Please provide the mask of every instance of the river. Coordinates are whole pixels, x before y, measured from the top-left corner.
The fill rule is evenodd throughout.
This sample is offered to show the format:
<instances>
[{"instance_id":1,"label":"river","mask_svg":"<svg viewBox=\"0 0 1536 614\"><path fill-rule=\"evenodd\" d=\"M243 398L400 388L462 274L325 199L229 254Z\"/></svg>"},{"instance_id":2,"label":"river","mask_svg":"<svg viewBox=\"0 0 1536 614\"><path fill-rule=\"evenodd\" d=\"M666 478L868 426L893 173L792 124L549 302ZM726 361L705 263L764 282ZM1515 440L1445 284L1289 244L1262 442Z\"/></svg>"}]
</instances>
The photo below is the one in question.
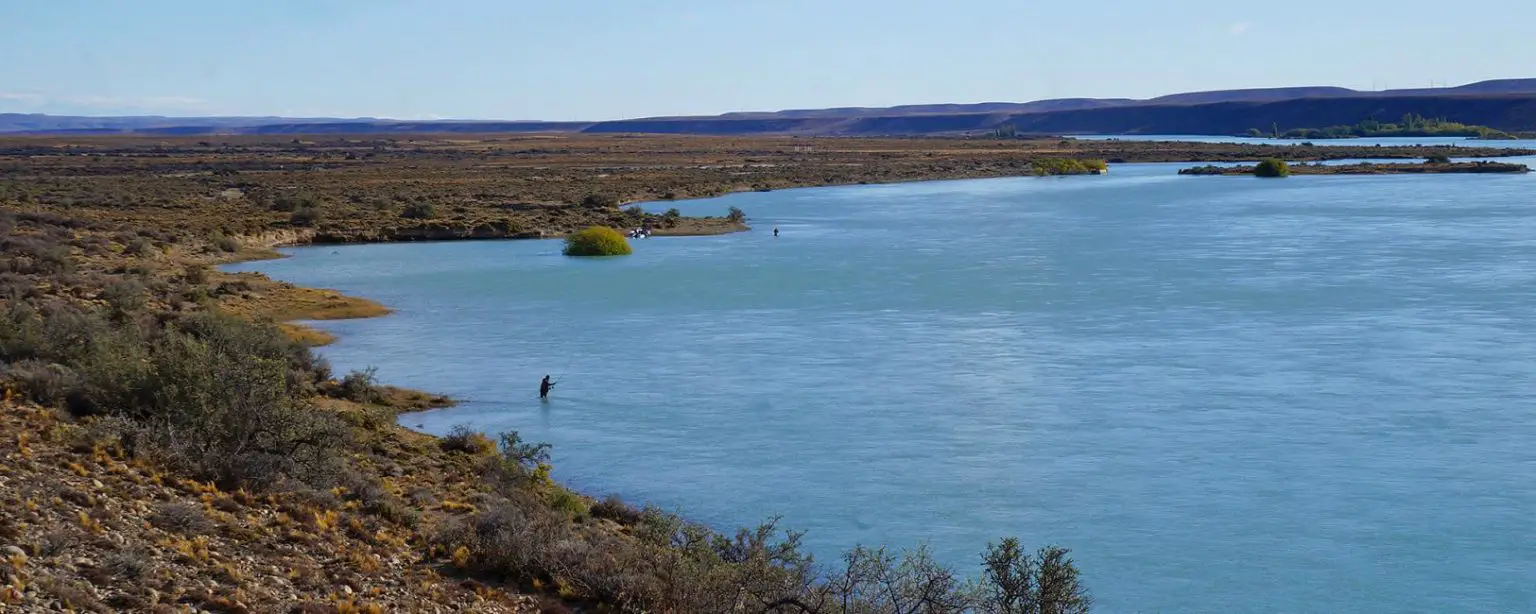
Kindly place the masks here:
<instances>
[{"instance_id":1,"label":"river","mask_svg":"<svg viewBox=\"0 0 1536 614\"><path fill-rule=\"evenodd\" d=\"M376 366L381 380L467 398L460 407L403 417L405 425L440 434L459 424L552 443L556 475L580 490L658 504L726 529L780 514L824 561L855 543L929 544L938 557L973 575L987 541L1015 534L1026 544L1070 546L1102 612L1516 612L1536 609L1536 240L1536 175L1316 176L1279 180L1175 175L1184 164L1126 164L1103 176L974 180L790 190L675 203L687 215L743 208L755 231L727 236L638 240L632 257L604 260L564 259L556 241L458 242L296 248L287 259L231 266L379 300L398 310L386 318L322 323L341 340L322 351L340 370ZM536 400L537 380L548 372L560 382L548 404Z\"/></svg>"}]
</instances>

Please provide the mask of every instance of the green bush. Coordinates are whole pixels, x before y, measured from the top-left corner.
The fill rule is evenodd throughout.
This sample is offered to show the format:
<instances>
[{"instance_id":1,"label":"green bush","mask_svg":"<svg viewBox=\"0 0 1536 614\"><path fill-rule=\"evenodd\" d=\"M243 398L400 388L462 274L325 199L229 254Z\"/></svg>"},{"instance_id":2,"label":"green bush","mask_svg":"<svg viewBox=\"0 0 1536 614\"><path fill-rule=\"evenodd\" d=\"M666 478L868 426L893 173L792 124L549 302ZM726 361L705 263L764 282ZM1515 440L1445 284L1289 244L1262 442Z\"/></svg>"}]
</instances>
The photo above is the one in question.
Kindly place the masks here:
<instances>
[{"instance_id":1,"label":"green bush","mask_svg":"<svg viewBox=\"0 0 1536 614\"><path fill-rule=\"evenodd\" d=\"M145 289L144 285L132 279L120 279L109 283L99 292L99 298L107 302L115 317L127 317L138 312L146 306Z\"/></svg>"},{"instance_id":2,"label":"green bush","mask_svg":"<svg viewBox=\"0 0 1536 614\"><path fill-rule=\"evenodd\" d=\"M589 505L584 498L565 488L556 487L550 491L550 505L552 509L569 515L574 518L586 517L590 511Z\"/></svg>"},{"instance_id":3,"label":"green bush","mask_svg":"<svg viewBox=\"0 0 1536 614\"><path fill-rule=\"evenodd\" d=\"M1281 178L1290 176L1290 169L1287 163L1283 160L1275 158L1270 158L1262 161L1255 167L1254 175L1258 177L1269 178Z\"/></svg>"},{"instance_id":4,"label":"green bush","mask_svg":"<svg viewBox=\"0 0 1536 614\"><path fill-rule=\"evenodd\" d=\"M15 306L0 318L0 358L5 362L42 361L59 365L44 372L34 365L23 376L31 382L31 394L63 405L78 416L103 415L122 419L122 437L134 455L162 461L199 479L215 481L222 486L276 487L288 480L323 485L336 470L345 452L346 428L334 414L317 410L309 401L320 360L269 326L249 324L228 316L201 314L162 324L157 320L131 317L120 310L113 318L63 305L40 310Z\"/></svg>"},{"instance_id":5,"label":"green bush","mask_svg":"<svg viewBox=\"0 0 1536 614\"><path fill-rule=\"evenodd\" d=\"M342 379L336 392L337 397L358 403L367 404L380 403L383 399L383 395L378 388L375 376L377 368L369 367L362 371L352 371Z\"/></svg>"},{"instance_id":6,"label":"green bush","mask_svg":"<svg viewBox=\"0 0 1536 614\"><path fill-rule=\"evenodd\" d=\"M563 254L570 256L614 256L631 254L632 250L626 238L616 230L604 227L594 226L567 236Z\"/></svg>"}]
</instances>

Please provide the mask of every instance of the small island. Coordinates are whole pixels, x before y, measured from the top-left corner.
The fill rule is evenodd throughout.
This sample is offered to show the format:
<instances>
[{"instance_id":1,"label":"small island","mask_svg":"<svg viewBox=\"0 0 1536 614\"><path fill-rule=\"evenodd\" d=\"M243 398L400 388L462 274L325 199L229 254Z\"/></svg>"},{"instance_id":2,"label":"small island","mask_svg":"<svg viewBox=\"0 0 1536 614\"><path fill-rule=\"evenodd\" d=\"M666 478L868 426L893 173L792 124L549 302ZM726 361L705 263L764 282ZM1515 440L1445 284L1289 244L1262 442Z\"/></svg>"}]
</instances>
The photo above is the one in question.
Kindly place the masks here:
<instances>
[{"instance_id":1,"label":"small island","mask_svg":"<svg viewBox=\"0 0 1536 614\"><path fill-rule=\"evenodd\" d=\"M1373 119L1364 120L1353 125L1342 125L1319 128L1295 128L1282 131L1276 125L1267 133L1257 128L1250 129L1245 136L1285 139L1343 139L1367 137L1464 137L1481 140L1514 140L1517 136L1486 126L1470 125L1449 121L1444 118L1426 118L1416 114L1406 114L1396 123L1386 123Z\"/></svg>"},{"instance_id":2,"label":"small island","mask_svg":"<svg viewBox=\"0 0 1536 614\"><path fill-rule=\"evenodd\" d=\"M1523 164L1483 161L1469 162L1453 162L1433 159L1418 163L1364 163L1336 165L1318 164L1304 164L1288 165L1284 175L1263 175L1270 176L1303 175L1373 175L1396 174L1481 173L1527 173L1531 169ZM1181 175L1206 175L1259 176L1259 166L1229 166L1207 165L1182 169L1177 172Z\"/></svg>"}]
</instances>

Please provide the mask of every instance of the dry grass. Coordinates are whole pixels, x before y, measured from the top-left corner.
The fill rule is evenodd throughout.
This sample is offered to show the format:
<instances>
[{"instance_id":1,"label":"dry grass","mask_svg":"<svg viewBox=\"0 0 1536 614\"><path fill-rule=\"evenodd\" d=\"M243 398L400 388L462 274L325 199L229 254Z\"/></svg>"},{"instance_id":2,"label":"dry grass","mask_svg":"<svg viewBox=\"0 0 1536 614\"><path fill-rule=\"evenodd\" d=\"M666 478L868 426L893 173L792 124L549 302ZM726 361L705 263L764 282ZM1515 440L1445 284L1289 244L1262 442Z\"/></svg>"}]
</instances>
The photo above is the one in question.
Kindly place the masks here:
<instances>
[{"instance_id":1,"label":"dry grass","mask_svg":"<svg viewBox=\"0 0 1536 614\"><path fill-rule=\"evenodd\" d=\"M391 313L388 308L372 300L347 296L332 290L307 288L283 284L262 284L257 280L257 287L246 293L225 298L220 301L221 307L228 312L257 319L269 319L279 321L308 320L334 320L378 317Z\"/></svg>"},{"instance_id":2,"label":"dry grass","mask_svg":"<svg viewBox=\"0 0 1536 614\"><path fill-rule=\"evenodd\" d=\"M191 606L207 611L300 611L301 603L341 603L332 598L339 591L352 594L359 611L535 611L532 598L499 592L487 593L442 580L421 550L437 520L425 519L418 529L389 518L382 508L366 506L355 492L327 503L303 492L256 495L243 490L231 492L185 480L161 480L155 467L111 452L83 460L74 443L88 437L85 426L57 420L54 411L6 400L0 403L0 432L25 433L30 459L20 455L22 438L5 437L0 449L0 547L16 545L24 554L0 554L0 611L30 612L71 607L77 611L149 610L154 604ZM473 469L432 445L417 443L419 436L391 427L379 432L375 452L366 452L357 458L358 470L377 474L385 465L410 464L412 471L389 479L392 488L424 489L466 499L482 488ZM97 494L89 499L51 494L71 491ZM426 506L410 506L414 513L431 512ZM436 560L447 564L448 552Z\"/></svg>"},{"instance_id":3,"label":"dry grass","mask_svg":"<svg viewBox=\"0 0 1536 614\"><path fill-rule=\"evenodd\" d=\"M605 135L363 136L342 137L0 137L0 199L12 197L26 205L102 221L192 233L219 254L218 237L238 237L246 252L293 240L355 241L562 235L588 225L628 226L634 221L609 204L641 201L654 214L670 206L665 201L744 191L809 186L1032 174L1032 160L1086 158L1119 161L1188 161L1255 160L1285 152L1284 158L1312 160L1367 156L1421 158L1436 152L1433 148L1293 147L1218 144L1053 140L875 139L762 137L751 138ZM723 233L743 227L723 218L681 220L658 230L671 234ZM318 210L321 219L311 228L296 226L291 217L300 209ZM1488 157L1509 153L1499 147L1460 153Z\"/></svg>"}]
</instances>

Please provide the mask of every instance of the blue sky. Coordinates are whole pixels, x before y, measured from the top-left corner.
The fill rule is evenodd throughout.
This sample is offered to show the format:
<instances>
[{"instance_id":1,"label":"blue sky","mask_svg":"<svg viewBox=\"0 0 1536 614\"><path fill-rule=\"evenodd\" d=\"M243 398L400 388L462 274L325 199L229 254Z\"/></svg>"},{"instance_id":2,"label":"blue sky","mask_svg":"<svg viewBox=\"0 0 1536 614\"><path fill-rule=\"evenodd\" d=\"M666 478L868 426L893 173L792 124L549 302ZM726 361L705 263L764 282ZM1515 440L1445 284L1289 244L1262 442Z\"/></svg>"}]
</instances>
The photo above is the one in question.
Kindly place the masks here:
<instances>
[{"instance_id":1,"label":"blue sky","mask_svg":"<svg viewBox=\"0 0 1536 614\"><path fill-rule=\"evenodd\" d=\"M812 107L1027 100L1057 97L1145 97L1192 90L1299 85L1335 85L1366 89L1536 76L1535 1L1489 0L1463 5L1426 0L1289 0L1282 2L1187 0L1100 0L1093 2L1014 0L430 0L0 0L0 112L87 114L259 115L421 118L594 119Z\"/></svg>"}]
</instances>

